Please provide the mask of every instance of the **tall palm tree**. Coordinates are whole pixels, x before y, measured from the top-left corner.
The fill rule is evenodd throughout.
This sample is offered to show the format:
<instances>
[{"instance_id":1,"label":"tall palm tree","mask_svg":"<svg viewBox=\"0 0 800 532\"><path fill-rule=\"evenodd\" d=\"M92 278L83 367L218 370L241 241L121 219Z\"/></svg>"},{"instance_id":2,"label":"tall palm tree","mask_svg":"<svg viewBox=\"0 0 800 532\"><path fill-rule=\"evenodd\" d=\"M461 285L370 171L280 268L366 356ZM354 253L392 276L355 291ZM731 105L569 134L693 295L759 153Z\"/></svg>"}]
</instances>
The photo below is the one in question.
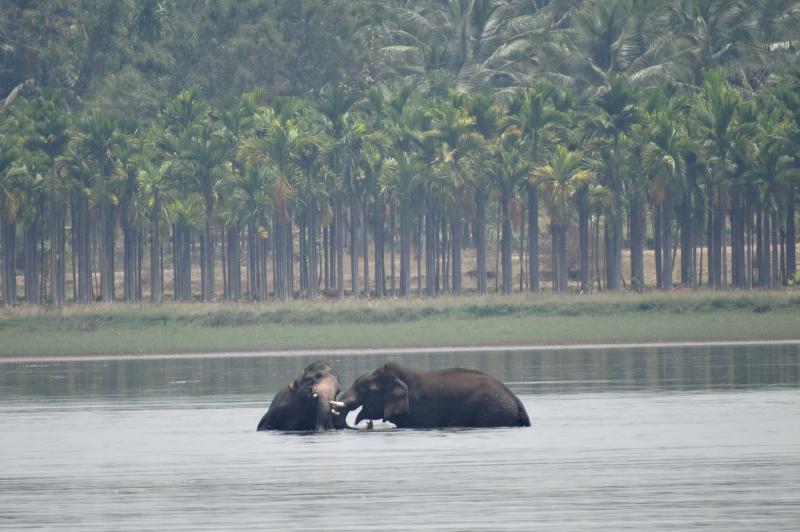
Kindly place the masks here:
<instances>
[{"instance_id":1,"label":"tall palm tree","mask_svg":"<svg viewBox=\"0 0 800 532\"><path fill-rule=\"evenodd\" d=\"M662 262L660 268L661 275L659 288L671 291L673 282L672 251L672 219L674 207L674 200L682 186L685 175L685 161L682 156L686 148L685 138L680 130L675 117L661 111L652 116L648 135L649 139L643 150L643 163L651 178L650 194L657 206L661 230L660 242L662 247L660 256Z\"/></svg>"},{"instance_id":2,"label":"tall palm tree","mask_svg":"<svg viewBox=\"0 0 800 532\"><path fill-rule=\"evenodd\" d=\"M437 162L447 177L447 186L452 197L450 222L451 232L453 293L460 295L462 288L461 258L464 210L463 206L466 200L466 192L471 184L471 175L475 175L471 164L477 159L476 154L482 147L483 137L473 129L476 122L475 117L471 116L465 106L466 99L461 95L452 91L447 98L436 103L431 111L434 118L432 134L440 146Z\"/></svg>"},{"instance_id":3,"label":"tall palm tree","mask_svg":"<svg viewBox=\"0 0 800 532\"><path fill-rule=\"evenodd\" d=\"M183 302L192 302L191 269L191 255L192 233L202 226L204 221L204 208L203 201L199 194L194 192L184 195L175 190L171 190L166 205L167 220L172 224L173 286L174 299Z\"/></svg>"},{"instance_id":4,"label":"tall palm tree","mask_svg":"<svg viewBox=\"0 0 800 532\"><path fill-rule=\"evenodd\" d=\"M521 134L518 130L511 130L502 134L500 138L493 146L489 148L490 154L486 170L493 186L498 193L502 217L502 250L503 292L509 294L513 292L512 285L513 280L512 267L512 222L510 214L510 205L518 190L525 182L532 168L532 164L523 154Z\"/></svg>"},{"instance_id":5,"label":"tall palm tree","mask_svg":"<svg viewBox=\"0 0 800 532\"><path fill-rule=\"evenodd\" d=\"M696 115L701 125L702 133L709 143L712 157L712 170L708 175L707 185L709 228L708 238L709 260L709 282L715 289L726 286L727 281L723 266L724 229L728 183L727 177L733 172L732 155L739 133L736 114L740 104L739 94L726 83L723 71L717 70L708 73L704 83L704 96L699 102Z\"/></svg>"},{"instance_id":6,"label":"tall palm tree","mask_svg":"<svg viewBox=\"0 0 800 532\"><path fill-rule=\"evenodd\" d=\"M361 158L365 192L364 199L364 220L368 220L368 203L372 203L373 214L372 218L374 250L375 298L383 298L386 291L385 286L385 247L384 243L385 221L385 211L387 196L384 185L391 180L397 165L396 160L387 156L388 140L379 137L369 140L362 148ZM365 230L364 235L365 263L365 274L367 270L367 243ZM365 276L365 287L369 290Z\"/></svg>"},{"instance_id":7,"label":"tall palm tree","mask_svg":"<svg viewBox=\"0 0 800 532\"><path fill-rule=\"evenodd\" d=\"M201 276L202 296L204 301L213 301L215 294L214 256L215 244L214 215L217 204L217 189L225 173L225 163L229 161L233 154L233 146L230 138L221 131L214 130L210 124L205 123L186 131L180 140L180 160L185 164L191 190L198 192L203 200L205 217L201 245Z\"/></svg>"},{"instance_id":8,"label":"tall palm tree","mask_svg":"<svg viewBox=\"0 0 800 532\"><path fill-rule=\"evenodd\" d=\"M324 88L320 94L316 104L317 109L325 119L324 129L330 140L331 147L329 151L330 160L329 165L333 172L332 193L334 200L334 215L333 234L335 262L331 264L336 271L336 278L337 294L340 299L344 297L344 240L343 183L349 180L353 170L354 153L348 149L348 144L352 147L352 142L348 143L345 138L348 127L348 117L350 109L357 99L341 85L331 85Z\"/></svg>"},{"instance_id":9,"label":"tall palm tree","mask_svg":"<svg viewBox=\"0 0 800 532\"><path fill-rule=\"evenodd\" d=\"M562 145L558 145L549 159L549 164L540 166L534 170L534 178L542 189L542 197L549 215L553 244L553 271L554 289L558 292L566 292L568 284L568 271L566 247L566 235L574 202L578 199L581 191L586 189L593 179L592 173L588 168L580 153L568 149Z\"/></svg>"},{"instance_id":10,"label":"tall palm tree","mask_svg":"<svg viewBox=\"0 0 800 532\"><path fill-rule=\"evenodd\" d=\"M800 132L800 68L794 66L778 80L773 90L778 100L783 106L793 124L792 133L789 139L793 148L794 155L792 159L795 169L800 170ZM794 179L789 179L786 206L786 230L787 252L786 260L787 266L787 278L796 278L796 251L794 243L796 242L796 199L798 187L798 177L796 174Z\"/></svg>"},{"instance_id":11,"label":"tall palm tree","mask_svg":"<svg viewBox=\"0 0 800 532\"><path fill-rule=\"evenodd\" d=\"M440 3L423 1L405 2L389 2L388 44L379 50L384 68L394 77L402 77L407 81L424 87L427 93L443 97L451 88L463 92L471 92L482 88L503 87L514 83L519 79L513 65L526 59L527 41L510 37L503 24L512 14L509 3L495 0L459 0Z\"/></svg>"},{"instance_id":12,"label":"tall palm tree","mask_svg":"<svg viewBox=\"0 0 800 532\"><path fill-rule=\"evenodd\" d=\"M592 114L586 127L586 131L590 139L597 142L597 149L601 155L604 167L601 182L611 193L611 199L605 217L605 238L606 284L609 289L615 290L620 288L621 272L622 226L623 196L625 188L625 177L622 172L625 142L639 118L636 106L636 93L621 77L613 76L602 94L595 100L596 112Z\"/></svg>"},{"instance_id":13,"label":"tall palm tree","mask_svg":"<svg viewBox=\"0 0 800 532\"><path fill-rule=\"evenodd\" d=\"M487 255L486 224L487 193L490 185L490 180L485 171L476 171L471 184L474 193L475 211L475 231L477 255L477 286L479 294L485 294L487 290L487 278L486 259ZM487 94L478 93L467 96L466 107L470 116L474 117L475 121L474 129L483 138L482 145L487 146L500 135L505 126L506 110ZM484 148L476 155L490 158L488 151ZM483 161L479 161L476 165L482 165Z\"/></svg>"},{"instance_id":14,"label":"tall palm tree","mask_svg":"<svg viewBox=\"0 0 800 532\"><path fill-rule=\"evenodd\" d=\"M157 303L161 302L163 293L163 255L161 239L162 233L161 222L166 219L166 207L165 202L175 170L175 163L171 161L165 161L157 165L151 161L143 161L137 177L141 199L149 225L149 257L150 301Z\"/></svg>"},{"instance_id":15,"label":"tall palm tree","mask_svg":"<svg viewBox=\"0 0 800 532\"><path fill-rule=\"evenodd\" d=\"M554 137L554 133L564 122L564 113L555 106L554 102L558 95L555 87L548 84L539 84L535 88L518 92L511 104L509 122L517 127L522 132L527 156L534 165L539 164ZM528 290L537 294L540 289L539 241L539 203L538 190L534 180L529 180L526 186L528 209Z\"/></svg>"},{"instance_id":16,"label":"tall palm tree","mask_svg":"<svg viewBox=\"0 0 800 532\"><path fill-rule=\"evenodd\" d=\"M120 179L122 172L119 156L126 143L125 123L120 115L99 110L93 110L81 121L76 141L77 156L85 158L87 169L92 172L91 193L91 204L99 216L101 226L100 233L100 285L102 301L106 302L114 300L115 244L115 229L118 212L118 198ZM81 228L88 233L89 229L88 224ZM88 239L88 234L81 237Z\"/></svg>"},{"instance_id":17,"label":"tall palm tree","mask_svg":"<svg viewBox=\"0 0 800 532\"><path fill-rule=\"evenodd\" d=\"M401 241L400 254L400 295L404 297L410 297L411 293L411 240L412 206L418 199L420 188L420 177L423 172L423 164L411 154L401 151L396 154L397 166L396 171L389 175L385 186L387 194L399 204L400 214L400 237Z\"/></svg>"}]
</instances>

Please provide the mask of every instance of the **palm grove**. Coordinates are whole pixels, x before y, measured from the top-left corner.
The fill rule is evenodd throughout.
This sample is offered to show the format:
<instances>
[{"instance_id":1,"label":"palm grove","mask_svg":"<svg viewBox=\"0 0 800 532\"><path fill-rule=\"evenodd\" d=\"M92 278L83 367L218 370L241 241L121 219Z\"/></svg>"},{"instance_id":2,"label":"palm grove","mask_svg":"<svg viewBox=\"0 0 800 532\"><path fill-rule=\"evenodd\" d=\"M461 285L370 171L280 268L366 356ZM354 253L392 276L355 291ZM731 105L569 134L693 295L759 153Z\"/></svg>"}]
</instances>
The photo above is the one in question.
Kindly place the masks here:
<instances>
[{"instance_id":1,"label":"palm grove","mask_svg":"<svg viewBox=\"0 0 800 532\"><path fill-rule=\"evenodd\" d=\"M49 2L12 0L3 4L0 26L0 274L3 304L154 300L229 300L332 296L434 295L438 293L645 289L645 252L654 251L656 286L775 287L795 282L795 205L800 157L800 71L797 67L800 2L775 0L577 1L335 1L113 0Z\"/></svg>"}]
</instances>

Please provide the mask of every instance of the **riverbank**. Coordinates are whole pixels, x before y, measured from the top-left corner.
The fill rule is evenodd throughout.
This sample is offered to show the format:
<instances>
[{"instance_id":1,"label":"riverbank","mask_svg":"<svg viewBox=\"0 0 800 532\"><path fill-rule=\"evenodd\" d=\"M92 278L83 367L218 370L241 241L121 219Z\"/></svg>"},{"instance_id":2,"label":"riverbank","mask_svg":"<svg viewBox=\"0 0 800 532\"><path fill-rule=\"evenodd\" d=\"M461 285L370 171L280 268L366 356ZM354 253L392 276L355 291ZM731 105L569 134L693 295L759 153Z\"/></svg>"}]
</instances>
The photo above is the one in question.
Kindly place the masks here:
<instances>
[{"instance_id":1,"label":"riverbank","mask_svg":"<svg viewBox=\"0 0 800 532\"><path fill-rule=\"evenodd\" d=\"M627 294L512 296L475 297L380 301L350 300L338 302L291 302L256 304L192 304L132 305L124 304L77 306L54 310L25 307L0 310L0 357L15 357L237 352L338 349L390 349L425 347L531 346L546 345L777 340L800 339L800 293L793 291L773 292L690 292Z\"/></svg>"}]
</instances>

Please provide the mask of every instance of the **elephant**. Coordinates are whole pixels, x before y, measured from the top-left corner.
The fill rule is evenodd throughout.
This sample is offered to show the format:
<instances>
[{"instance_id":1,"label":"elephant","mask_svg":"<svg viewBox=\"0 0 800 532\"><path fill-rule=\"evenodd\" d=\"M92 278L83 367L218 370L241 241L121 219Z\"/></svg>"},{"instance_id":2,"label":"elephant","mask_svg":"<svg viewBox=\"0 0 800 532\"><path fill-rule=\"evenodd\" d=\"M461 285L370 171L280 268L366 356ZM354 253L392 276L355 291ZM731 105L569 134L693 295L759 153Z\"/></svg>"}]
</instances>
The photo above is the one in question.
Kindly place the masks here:
<instances>
[{"instance_id":1,"label":"elephant","mask_svg":"<svg viewBox=\"0 0 800 532\"><path fill-rule=\"evenodd\" d=\"M343 415L361 406L355 421L381 419L391 422L399 428L479 427L495 427L530 426L531 422L522 403L503 383L484 373L472 369L455 368L427 371L415 371L390 362L372 372L360 376L348 390L340 395L337 400L329 402L333 411Z\"/></svg>"},{"instance_id":2,"label":"elephant","mask_svg":"<svg viewBox=\"0 0 800 532\"><path fill-rule=\"evenodd\" d=\"M308 431L322 431L330 429L348 428L344 416L339 416L334 413L329 404L340 391L338 373L327 363L319 361L308 365L299 377L278 392L273 399L267 411L258 423L257 430Z\"/></svg>"}]
</instances>

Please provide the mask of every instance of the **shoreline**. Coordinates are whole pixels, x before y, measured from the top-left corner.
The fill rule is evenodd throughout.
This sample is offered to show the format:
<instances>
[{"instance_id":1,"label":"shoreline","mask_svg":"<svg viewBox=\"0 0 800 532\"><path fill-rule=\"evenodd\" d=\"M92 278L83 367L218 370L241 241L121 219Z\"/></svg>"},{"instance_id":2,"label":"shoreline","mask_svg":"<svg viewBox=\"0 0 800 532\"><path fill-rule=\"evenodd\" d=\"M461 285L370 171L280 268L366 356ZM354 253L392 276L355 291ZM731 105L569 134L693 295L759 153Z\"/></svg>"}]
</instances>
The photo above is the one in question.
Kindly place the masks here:
<instances>
[{"instance_id":1,"label":"shoreline","mask_svg":"<svg viewBox=\"0 0 800 532\"><path fill-rule=\"evenodd\" d=\"M362 356L392 354L446 353L496 351L516 352L523 351L554 351L612 349L700 348L709 347L784 346L800 346L800 339L782 340L696 341L658 342L603 343L503 345L414 347L396 348L315 349L252 351L178 353L160 353L136 354L132 353L69 355L39 355L0 357L0 364L50 363L55 362L80 362L122 360L147 360L253 358L316 356L326 357L343 356Z\"/></svg>"}]
</instances>

